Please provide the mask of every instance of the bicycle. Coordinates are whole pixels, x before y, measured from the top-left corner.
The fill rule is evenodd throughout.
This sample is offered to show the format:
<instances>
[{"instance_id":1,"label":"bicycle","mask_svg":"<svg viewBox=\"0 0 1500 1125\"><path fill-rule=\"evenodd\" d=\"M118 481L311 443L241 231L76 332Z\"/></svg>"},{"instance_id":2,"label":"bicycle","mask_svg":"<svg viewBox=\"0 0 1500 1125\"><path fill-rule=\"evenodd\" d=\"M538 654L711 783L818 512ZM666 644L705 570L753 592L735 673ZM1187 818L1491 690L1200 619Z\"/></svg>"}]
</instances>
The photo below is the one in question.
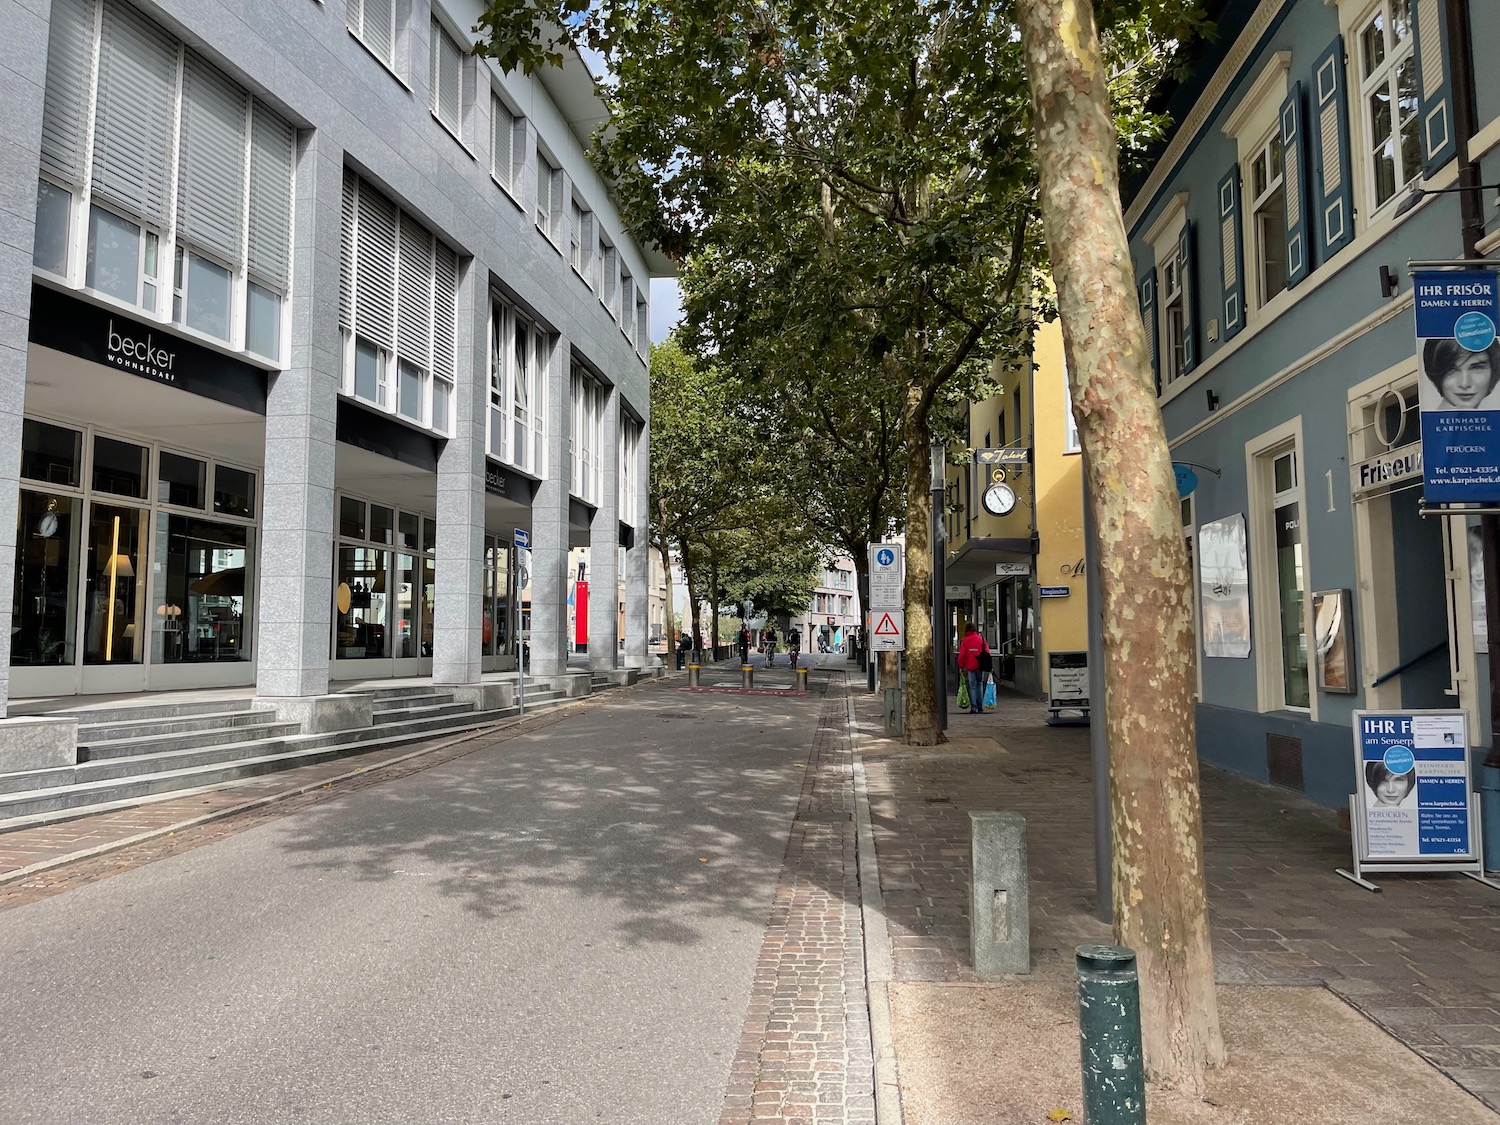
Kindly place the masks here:
<instances>
[{"instance_id":1,"label":"bicycle","mask_svg":"<svg viewBox=\"0 0 1500 1125\"><path fill-rule=\"evenodd\" d=\"M766 668L768 669L774 666L774 658L776 647L774 643L768 643L764 646L765 664Z\"/></svg>"},{"instance_id":2,"label":"bicycle","mask_svg":"<svg viewBox=\"0 0 1500 1125\"><path fill-rule=\"evenodd\" d=\"M795 671L798 666L798 662L800 654L800 650L795 647L789 647L788 654L789 665L791 669Z\"/></svg>"}]
</instances>

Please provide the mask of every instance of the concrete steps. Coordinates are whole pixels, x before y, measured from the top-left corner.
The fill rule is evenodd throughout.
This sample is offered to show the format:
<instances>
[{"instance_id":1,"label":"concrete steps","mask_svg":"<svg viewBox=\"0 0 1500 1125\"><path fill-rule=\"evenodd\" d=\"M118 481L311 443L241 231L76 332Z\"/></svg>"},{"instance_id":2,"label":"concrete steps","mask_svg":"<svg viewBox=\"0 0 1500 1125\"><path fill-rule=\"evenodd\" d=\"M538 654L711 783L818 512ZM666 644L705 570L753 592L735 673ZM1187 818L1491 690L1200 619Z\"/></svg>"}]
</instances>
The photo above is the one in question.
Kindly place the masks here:
<instances>
[{"instance_id":1,"label":"concrete steps","mask_svg":"<svg viewBox=\"0 0 1500 1125\"><path fill-rule=\"evenodd\" d=\"M428 740L500 723L520 714L517 706L481 711L432 686L406 686L360 691L373 697L371 726L303 736L296 722L277 722L275 712L251 710L249 700L208 703L164 703L78 711L80 752L78 765L0 775L0 832L228 785L263 774ZM568 689L544 681L527 683L525 713L550 710L568 700Z\"/></svg>"}]
</instances>

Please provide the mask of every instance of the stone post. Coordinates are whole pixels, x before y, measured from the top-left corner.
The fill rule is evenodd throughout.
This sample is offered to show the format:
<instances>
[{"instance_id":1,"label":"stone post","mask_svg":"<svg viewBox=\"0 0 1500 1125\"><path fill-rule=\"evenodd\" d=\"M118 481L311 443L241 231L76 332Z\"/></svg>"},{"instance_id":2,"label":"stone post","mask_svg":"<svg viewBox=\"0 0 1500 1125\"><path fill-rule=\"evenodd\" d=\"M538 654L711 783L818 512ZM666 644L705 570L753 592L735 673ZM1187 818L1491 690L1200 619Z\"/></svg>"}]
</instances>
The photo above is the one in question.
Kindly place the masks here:
<instances>
[{"instance_id":1,"label":"stone post","mask_svg":"<svg viewBox=\"0 0 1500 1125\"><path fill-rule=\"evenodd\" d=\"M305 132L300 135L295 184L289 368L269 378L257 616L257 695L271 700L323 696L328 692L332 625L336 417L341 368L339 313L343 156L325 133Z\"/></svg>"},{"instance_id":2,"label":"stone post","mask_svg":"<svg viewBox=\"0 0 1500 1125\"><path fill-rule=\"evenodd\" d=\"M487 393L488 284L479 265L472 260L464 271L457 298L458 333L452 434L440 452L437 475L437 529L433 647L433 683L449 685L472 685L481 682L482 663L485 512L485 416Z\"/></svg>"},{"instance_id":3,"label":"stone post","mask_svg":"<svg viewBox=\"0 0 1500 1125\"><path fill-rule=\"evenodd\" d=\"M619 449L621 437L620 396L618 388L609 388L601 420L600 478L598 500L590 530L588 645L590 671L614 671L618 661L619 635Z\"/></svg>"},{"instance_id":4,"label":"stone post","mask_svg":"<svg viewBox=\"0 0 1500 1125\"><path fill-rule=\"evenodd\" d=\"M633 477L636 496L634 505L636 513L632 546L626 551L625 572L625 667L644 668L649 664L650 597L649 468L649 425L642 427L637 445ZM668 651L675 647L676 639L668 635Z\"/></svg>"},{"instance_id":5,"label":"stone post","mask_svg":"<svg viewBox=\"0 0 1500 1125\"><path fill-rule=\"evenodd\" d=\"M559 336L553 342L545 376L545 430L546 470L532 503L531 550L532 559L530 652L532 673L539 676L558 676L565 671L568 657L567 614L570 479L571 353L567 340Z\"/></svg>"},{"instance_id":6,"label":"stone post","mask_svg":"<svg viewBox=\"0 0 1500 1125\"><path fill-rule=\"evenodd\" d=\"M0 137L7 161L6 190L0 194L0 317L0 718L6 713L9 691L12 607L19 494L20 453L26 385L32 283L31 278L38 182L36 174L41 143L50 7L48 2L23 4L9 0L0 5L12 47L0 62L6 93L6 112L0 116Z\"/></svg>"}]
</instances>

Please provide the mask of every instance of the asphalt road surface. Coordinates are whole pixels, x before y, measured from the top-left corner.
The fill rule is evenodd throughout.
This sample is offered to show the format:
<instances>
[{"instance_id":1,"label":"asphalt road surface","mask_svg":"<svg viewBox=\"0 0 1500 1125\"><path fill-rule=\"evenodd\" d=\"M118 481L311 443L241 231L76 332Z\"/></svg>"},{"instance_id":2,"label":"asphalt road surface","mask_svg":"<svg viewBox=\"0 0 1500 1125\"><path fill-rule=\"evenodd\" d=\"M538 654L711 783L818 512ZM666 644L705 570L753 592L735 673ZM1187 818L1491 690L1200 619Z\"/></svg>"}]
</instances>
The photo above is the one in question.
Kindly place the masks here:
<instances>
[{"instance_id":1,"label":"asphalt road surface","mask_svg":"<svg viewBox=\"0 0 1500 1125\"><path fill-rule=\"evenodd\" d=\"M209 845L0 914L0 1121L7 1125L195 1125L491 1123L706 1125L717 1120L820 706L819 697L743 696L651 686L604 696L555 726L244 831Z\"/></svg>"}]
</instances>

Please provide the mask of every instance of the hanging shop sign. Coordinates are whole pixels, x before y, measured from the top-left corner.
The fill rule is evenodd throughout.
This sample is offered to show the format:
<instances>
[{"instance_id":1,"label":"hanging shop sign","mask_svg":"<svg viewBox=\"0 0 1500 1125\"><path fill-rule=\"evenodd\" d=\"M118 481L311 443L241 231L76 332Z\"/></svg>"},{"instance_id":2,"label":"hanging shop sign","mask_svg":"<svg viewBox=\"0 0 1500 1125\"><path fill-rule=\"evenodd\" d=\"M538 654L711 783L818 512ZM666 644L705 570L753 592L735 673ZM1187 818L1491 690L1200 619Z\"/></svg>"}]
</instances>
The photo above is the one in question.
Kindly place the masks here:
<instances>
[{"instance_id":1,"label":"hanging shop sign","mask_svg":"<svg viewBox=\"0 0 1500 1125\"><path fill-rule=\"evenodd\" d=\"M1338 873L1371 890L1379 889L1362 877L1368 872L1461 872L1483 880L1479 802L1470 784L1466 712L1458 710L1355 711L1353 728L1356 792L1350 795L1350 813L1353 830L1353 870Z\"/></svg>"},{"instance_id":2,"label":"hanging shop sign","mask_svg":"<svg viewBox=\"0 0 1500 1125\"><path fill-rule=\"evenodd\" d=\"M987 465L1023 465L1029 463L1031 454L1030 447L1000 447L994 448L975 449L974 456L976 463Z\"/></svg>"},{"instance_id":3,"label":"hanging shop sign","mask_svg":"<svg viewBox=\"0 0 1500 1125\"><path fill-rule=\"evenodd\" d=\"M995 564L996 575L1002 577L1029 577L1031 573L1031 564L1027 562L1000 562Z\"/></svg>"},{"instance_id":4,"label":"hanging shop sign","mask_svg":"<svg viewBox=\"0 0 1500 1125\"><path fill-rule=\"evenodd\" d=\"M1500 282L1492 270L1413 270L1412 275L1419 370L1419 396L1424 497L1428 503L1500 504L1500 396L1495 392L1500 379L1500 344L1496 338L1500 315Z\"/></svg>"}]
</instances>

